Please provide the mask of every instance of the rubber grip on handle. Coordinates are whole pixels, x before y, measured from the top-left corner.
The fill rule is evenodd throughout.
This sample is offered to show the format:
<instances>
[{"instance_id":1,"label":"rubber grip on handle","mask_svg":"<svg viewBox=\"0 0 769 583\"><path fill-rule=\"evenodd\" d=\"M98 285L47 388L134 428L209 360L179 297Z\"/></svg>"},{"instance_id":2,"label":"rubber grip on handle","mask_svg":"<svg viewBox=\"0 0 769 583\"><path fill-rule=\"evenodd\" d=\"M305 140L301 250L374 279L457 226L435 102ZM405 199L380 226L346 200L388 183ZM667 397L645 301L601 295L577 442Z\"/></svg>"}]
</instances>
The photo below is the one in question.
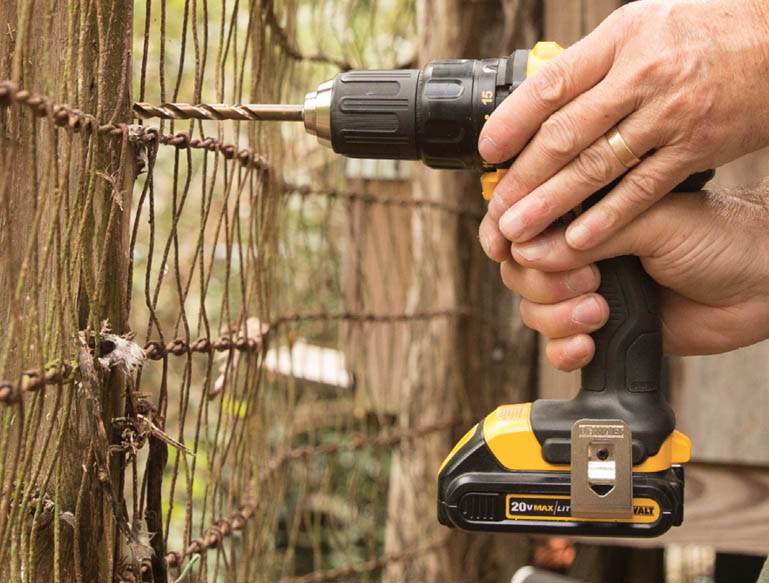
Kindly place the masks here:
<instances>
[{"instance_id":1,"label":"rubber grip on handle","mask_svg":"<svg viewBox=\"0 0 769 583\"><path fill-rule=\"evenodd\" d=\"M582 369L582 389L591 391L624 390L636 393L655 393L660 391L662 347L661 327L656 284L645 271L638 257L632 256L623 256L597 262L602 281L597 292L607 300L610 312L608 322L592 335L595 345L595 356L587 366ZM673 191L701 190L715 172L711 170L692 175L676 187ZM589 208L611 189L611 185L587 199L585 208Z\"/></svg>"},{"instance_id":2,"label":"rubber grip on handle","mask_svg":"<svg viewBox=\"0 0 769 583\"><path fill-rule=\"evenodd\" d=\"M662 355L659 310L654 283L643 269L639 259L634 256L623 256L598 262L598 267L601 273L601 283L597 292L606 299L609 306L609 318L606 324L592 335L595 345L595 356L587 366L582 369L582 390L601 391L626 389L632 392L654 392L660 390L660 363Z\"/></svg>"}]
</instances>

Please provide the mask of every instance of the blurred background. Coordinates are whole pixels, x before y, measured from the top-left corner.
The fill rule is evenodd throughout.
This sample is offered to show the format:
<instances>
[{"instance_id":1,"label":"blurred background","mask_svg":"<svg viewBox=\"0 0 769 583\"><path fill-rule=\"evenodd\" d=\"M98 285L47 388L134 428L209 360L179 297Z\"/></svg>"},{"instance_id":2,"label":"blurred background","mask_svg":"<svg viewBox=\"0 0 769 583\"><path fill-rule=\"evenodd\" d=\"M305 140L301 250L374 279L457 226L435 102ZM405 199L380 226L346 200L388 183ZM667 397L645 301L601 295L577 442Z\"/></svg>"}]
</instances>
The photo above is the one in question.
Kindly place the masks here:
<instances>
[{"instance_id":1,"label":"blurred background","mask_svg":"<svg viewBox=\"0 0 769 583\"><path fill-rule=\"evenodd\" d=\"M103 127L88 134L57 122L52 109L33 116L17 102L2 111L5 220L15 215L16 235L5 234L1 310L17 325L0 346L2 378L23 378L30 366L73 361L75 330L96 329L108 318L115 333L131 332L148 357L137 379L102 386L129 429L111 429L113 484L130 521L148 533L152 551L133 562L95 485L91 519L85 501L91 478L89 439L73 442L49 428L82 427L74 378L58 379L59 393L27 391L17 405L6 407L5 443L26 443L30 463L12 466L6 445L0 475L5 509L29 498L37 507L0 526L12 574L35 565L29 580L88 580L88 572L122 581L265 581L506 582L526 564L589 583L644 582L693 583L753 581L769 548L769 386L769 349L763 344L717 357L670 360L667 373L679 428L694 441L694 462L688 466L685 525L655 540L575 540L456 532L436 523L436 470L463 432L500 404L574 395L579 375L557 373L544 363L537 336L519 322L516 298L499 283L498 268L482 254L476 232L484 210L477 175L427 169L416 163L340 159L293 123L131 120L130 101L205 103L298 103L321 82L350 68L415 68L435 58L497 57L546 39L568 46L589 32L620 3L614 0L255 0L37 1L38 6L1 0L0 27L28 32L0 46L0 78L23 80L22 87L96 116ZM720 170L715 183L725 188L760 182L769 157L761 152ZM68 293L11 294L30 270L43 283L54 273ZM72 512L72 523L54 519L47 533L39 526L46 498ZM25 253L9 251L25 232L35 234ZM53 306L68 314L60 320L47 315ZM88 547L101 558L89 566ZM31 175L41 166L52 179ZM92 259L73 259L83 247Z\"/></svg>"}]
</instances>

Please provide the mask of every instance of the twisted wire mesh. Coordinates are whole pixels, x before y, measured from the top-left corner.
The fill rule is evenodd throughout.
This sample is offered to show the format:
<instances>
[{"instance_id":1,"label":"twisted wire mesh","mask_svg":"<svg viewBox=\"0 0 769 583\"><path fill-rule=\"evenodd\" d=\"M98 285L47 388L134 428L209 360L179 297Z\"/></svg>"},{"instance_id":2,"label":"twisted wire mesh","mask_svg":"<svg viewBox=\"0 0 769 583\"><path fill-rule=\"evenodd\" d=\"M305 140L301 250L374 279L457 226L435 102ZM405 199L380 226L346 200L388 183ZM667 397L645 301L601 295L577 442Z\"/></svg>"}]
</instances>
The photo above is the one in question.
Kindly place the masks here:
<instances>
[{"instance_id":1,"label":"twisted wire mesh","mask_svg":"<svg viewBox=\"0 0 769 583\"><path fill-rule=\"evenodd\" d=\"M20 253L4 253L4 276L16 292L2 307L9 321L0 345L0 397L6 414L0 456L0 555L7 575L35 580L87 580L91 503L107 517L99 574L119 580L262 581L378 580L388 564L410 561L445 548L445 536L396 553L384 550L392 453L438 433L456 430L456 414L403 426L398 420L410 342L425 335L425 323L483 319L473 307L431 301L440 279L411 293L417 272L415 220L425 230L452 223L474 231L478 211L433 200L412 200L405 180L345 180L341 164L294 128L228 121L170 120L151 126L121 118L113 94L127 96L127 87L111 87L96 74L97 107L82 94L89 37L102 49L120 30L115 4L95 0L72 3L69 14L51 0L47 12L23 7L15 24L62 34L69 42L63 83L34 79L20 58L0 87L0 191L5 221L24 209L14 194L22 158L34 169L31 237ZM390 38L355 37L339 42L317 31L333 12L335 29L362 31L380 7L355 0L287 3L278 9L270 2L186 1L153 3L133 3L133 97L139 102L246 103L292 101L335 72L354 66L396 66L409 56L409 4L388 6ZM83 363L102 356L104 339L131 330L145 357L139 374L129 370L123 388L112 392L113 371L98 379L99 391L119 396L119 408L103 414L109 447L100 452L97 439L82 429ZM110 241L128 258L127 278L115 281L107 248ZM27 50L31 65L45 68L56 55L46 40L39 49ZM122 321L100 301L113 284L122 290ZM130 58L125 54L114 62L98 61L98 74L111 67L130 80ZM99 195L106 199L106 216L93 227L85 219ZM118 506L110 508L98 484L111 481ZM438 385L447 372L426 366L420 373ZM137 540L136 546L110 522L122 521ZM120 235L114 225L125 215L127 227ZM37 46L29 36L18 46ZM112 150L107 162L98 152ZM8 233L3 245L16 243Z\"/></svg>"}]
</instances>

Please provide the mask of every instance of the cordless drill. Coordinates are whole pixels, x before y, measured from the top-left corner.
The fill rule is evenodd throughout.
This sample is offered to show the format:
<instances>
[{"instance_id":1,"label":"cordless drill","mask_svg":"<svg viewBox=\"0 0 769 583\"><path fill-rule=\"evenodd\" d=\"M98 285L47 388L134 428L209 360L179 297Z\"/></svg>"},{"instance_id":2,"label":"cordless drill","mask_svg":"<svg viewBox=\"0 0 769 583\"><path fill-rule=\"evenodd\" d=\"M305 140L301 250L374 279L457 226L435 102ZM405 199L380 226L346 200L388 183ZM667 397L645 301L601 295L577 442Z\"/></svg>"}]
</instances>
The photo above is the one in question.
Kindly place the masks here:
<instances>
[{"instance_id":1,"label":"cordless drill","mask_svg":"<svg viewBox=\"0 0 769 583\"><path fill-rule=\"evenodd\" d=\"M533 403L500 406L462 437L440 467L438 479L438 521L447 526L476 530L618 536L656 536L683 521L683 463L689 460L691 445L688 437L675 430L675 414L661 393L661 333L655 286L635 256L624 256L598 262L602 280L598 292L607 300L611 313L606 325L593 334L596 355L582 371L581 391L573 400L538 400ZM509 57L480 60L439 60L428 63L423 70L350 71L337 76L306 96L303 119L307 131L336 152L353 158L418 159L433 168L485 171L481 181L487 199L510 163L491 168L477 153L479 131L496 107L541 65L562 52L558 44L541 42L531 50L517 50ZM692 176L678 189L699 190L712 175L712 171ZM606 189L589 198L586 207L599 198Z\"/></svg>"},{"instance_id":2,"label":"cordless drill","mask_svg":"<svg viewBox=\"0 0 769 583\"><path fill-rule=\"evenodd\" d=\"M598 262L602 280L598 291L609 303L610 317L605 326L593 334L596 356L582 371L581 390L573 400L543 400L515 405L502 405L464 435L445 459L438 474L438 520L447 526L476 530L618 536L656 536L683 521L684 477L682 464L690 459L691 441L675 429L675 416L660 390L662 357L660 323L655 286L636 257L624 256ZM340 74L305 97L304 127L324 145L349 157L420 160L430 167L481 171L484 196L488 199L510 162L492 168L477 153L478 134L493 110L537 68L562 52L558 44L541 42L531 50L517 50L510 56L496 59L432 61L422 70L354 71ZM678 190L699 190L713 176L711 171L691 176ZM606 188L586 201L586 208L605 193Z\"/></svg>"},{"instance_id":3,"label":"cordless drill","mask_svg":"<svg viewBox=\"0 0 769 583\"><path fill-rule=\"evenodd\" d=\"M593 334L596 355L582 371L581 389L573 400L540 400L530 403L500 406L465 434L443 462L438 475L438 521L447 526L475 530L617 536L656 536L683 521L683 463L690 459L691 441L675 429L675 415L661 393L661 332L655 286L635 256L623 256L598 262L602 280L598 291L610 305L608 323ZM488 199L511 161L492 167L481 158L476 147L480 130L495 108L539 67L562 52L556 43L540 42L532 50L517 50L508 57L479 60L439 60L428 63L423 70L360 70L341 73L306 96L304 106L256 105L238 106L134 105L137 115L181 118L303 120L306 129L322 144L347 157L420 160L432 168L481 171L483 196ZM712 170L690 176L677 190L700 190L712 176ZM607 192L607 187L583 203L585 209Z\"/></svg>"}]
</instances>

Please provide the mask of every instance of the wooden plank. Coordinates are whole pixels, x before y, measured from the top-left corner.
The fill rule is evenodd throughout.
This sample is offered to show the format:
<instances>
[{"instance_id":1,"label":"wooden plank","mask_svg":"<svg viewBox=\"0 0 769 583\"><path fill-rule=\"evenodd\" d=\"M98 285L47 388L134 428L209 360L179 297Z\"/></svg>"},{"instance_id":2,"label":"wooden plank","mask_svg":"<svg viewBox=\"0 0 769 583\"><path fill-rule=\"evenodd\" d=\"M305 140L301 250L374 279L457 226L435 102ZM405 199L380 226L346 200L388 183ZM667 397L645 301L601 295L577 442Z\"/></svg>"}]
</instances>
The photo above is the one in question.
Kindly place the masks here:
<instances>
[{"instance_id":1,"label":"wooden plank","mask_svg":"<svg viewBox=\"0 0 769 583\"><path fill-rule=\"evenodd\" d=\"M586 28L583 34L587 34L595 28L610 14L618 7L619 3L617 0L589 0L584 2L584 23Z\"/></svg>"},{"instance_id":2,"label":"wooden plank","mask_svg":"<svg viewBox=\"0 0 769 583\"><path fill-rule=\"evenodd\" d=\"M618 0L545 0L544 23L545 40L555 41L565 47L572 44L590 32L614 10L619 6Z\"/></svg>"},{"instance_id":3,"label":"wooden plank","mask_svg":"<svg viewBox=\"0 0 769 583\"><path fill-rule=\"evenodd\" d=\"M345 254L344 302L346 310L359 313L390 314L403 313L406 309L406 293L414 276L411 223L413 211L408 207L373 204L361 200L349 202L348 208L349 233ZM359 321L346 323L341 326L341 337L350 370L354 371L356 379L356 397L359 407L364 411L393 414L397 412L399 394L396 388L405 376L407 353L405 326L401 323ZM381 177L374 179L356 178L348 181L349 190L407 201L411 199L411 182L398 178L394 179Z\"/></svg>"},{"instance_id":4,"label":"wooden plank","mask_svg":"<svg viewBox=\"0 0 769 583\"><path fill-rule=\"evenodd\" d=\"M766 413L769 409L769 342L765 341L749 347L719 355L673 359L672 401L676 411L679 429L689 435L693 442L693 454L697 460L716 462L769 464L769 426L766 422ZM724 188L753 187L765 179L769 165L769 148L744 157L720 168L710 186L715 189Z\"/></svg>"},{"instance_id":5,"label":"wooden plank","mask_svg":"<svg viewBox=\"0 0 769 583\"><path fill-rule=\"evenodd\" d=\"M576 556L574 562L568 570L568 575L581 583L615 583L619 581L626 583L665 583L664 553L658 549L631 547L586 545L581 543L576 546Z\"/></svg>"},{"instance_id":6,"label":"wooden plank","mask_svg":"<svg viewBox=\"0 0 769 583\"><path fill-rule=\"evenodd\" d=\"M685 510L683 526L673 528L661 537L653 539L607 538L580 539L580 542L591 542L604 545L624 545L640 547L662 547L669 544L713 546L717 551L766 555L769 551L769 468L756 466L721 465L692 462L686 465Z\"/></svg>"},{"instance_id":7,"label":"wooden plank","mask_svg":"<svg viewBox=\"0 0 769 583\"><path fill-rule=\"evenodd\" d=\"M769 426L766 422L766 413L769 408L769 344L765 342L722 355L676 359L673 368L673 381L672 402L676 412L678 428L689 436L693 443L693 455L698 461L764 464L769 463Z\"/></svg>"},{"instance_id":8,"label":"wooden plank","mask_svg":"<svg viewBox=\"0 0 769 583\"><path fill-rule=\"evenodd\" d=\"M583 34L583 19L582 0L545 0L543 17L544 23L544 39L557 42L565 47L570 45L580 39Z\"/></svg>"}]
</instances>

